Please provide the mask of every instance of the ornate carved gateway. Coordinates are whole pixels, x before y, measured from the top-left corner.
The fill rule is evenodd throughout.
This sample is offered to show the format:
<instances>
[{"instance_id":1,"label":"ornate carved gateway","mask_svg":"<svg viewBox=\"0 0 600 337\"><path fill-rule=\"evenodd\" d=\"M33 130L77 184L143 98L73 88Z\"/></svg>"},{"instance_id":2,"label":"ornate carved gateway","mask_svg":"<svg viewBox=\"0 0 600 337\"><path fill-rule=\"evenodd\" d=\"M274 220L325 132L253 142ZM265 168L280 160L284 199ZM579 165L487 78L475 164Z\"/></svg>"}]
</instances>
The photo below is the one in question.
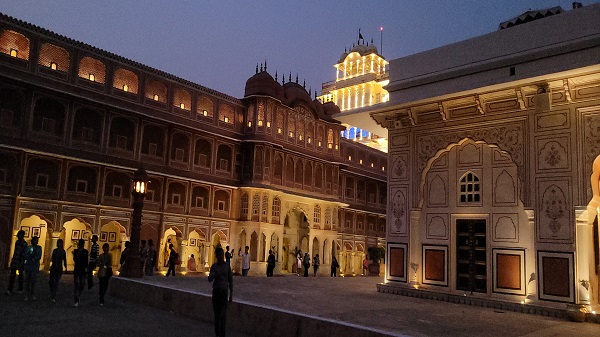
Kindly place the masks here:
<instances>
[{"instance_id":1,"label":"ornate carved gateway","mask_svg":"<svg viewBox=\"0 0 600 337\"><path fill-rule=\"evenodd\" d=\"M592 5L422 53L390 61L390 103L371 112L371 116L381 125L389 129L389 157L391 168L388 172L389 189L388 264L385 287L406 286L460 295L490 298L519 303L561 307L569 304L585 311L598 306L600 252L597 234L600 197L600 69L597 56L600 51L600 26L584 34L579 31L600 20L600 5Z\"/></svg>"}]
</instances>

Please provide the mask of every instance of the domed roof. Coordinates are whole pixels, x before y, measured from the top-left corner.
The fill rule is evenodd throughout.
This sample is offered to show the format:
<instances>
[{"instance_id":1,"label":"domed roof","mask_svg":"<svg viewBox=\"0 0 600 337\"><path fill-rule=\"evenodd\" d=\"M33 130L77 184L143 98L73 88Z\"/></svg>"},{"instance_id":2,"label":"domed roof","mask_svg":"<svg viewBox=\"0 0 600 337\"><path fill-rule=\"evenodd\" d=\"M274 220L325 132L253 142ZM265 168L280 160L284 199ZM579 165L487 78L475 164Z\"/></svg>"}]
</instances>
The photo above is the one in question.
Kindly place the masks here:
<instances>
[{"instance_id":1,"label":"domed roof","mask_svg":"<svg viewBox=\"0 0 600 337\"><path fill-rule=\"evenodd\" d=\"M261 71L256 74L247 80L245 87L245 96L258 95L266 95L274 97L279 98L281 94L281 87L273 78L267 71Z\"/></svg>"},{"instance_id":2,"label":"domed roof","mask_svg":"<svg viewBox=\"0 0 600 337\"><path fill-rule=\"evenodd\" d=\"M349 54L355 52L359 54L361 56L365 56L373 53L377 54L377 47L373 44L367 45L363 44L359 44L354 46L353 47L350 51L342 53L338 62L338 63L342 63Z\"/></svg>"}]
</instances>

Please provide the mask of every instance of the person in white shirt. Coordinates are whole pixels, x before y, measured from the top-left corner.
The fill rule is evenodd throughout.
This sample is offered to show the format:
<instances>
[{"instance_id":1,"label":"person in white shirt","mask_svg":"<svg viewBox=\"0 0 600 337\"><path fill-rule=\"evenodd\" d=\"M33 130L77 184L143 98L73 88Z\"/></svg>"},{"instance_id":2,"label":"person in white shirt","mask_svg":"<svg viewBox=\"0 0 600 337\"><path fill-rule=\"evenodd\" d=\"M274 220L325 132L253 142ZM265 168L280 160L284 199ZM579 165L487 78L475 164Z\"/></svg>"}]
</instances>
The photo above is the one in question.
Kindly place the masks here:
<instances>
[{"instance_id":1,"label":"person in white shirt","mask_svg":"<svg viewBox=\"0 0 600 337\"><path fill-rule=\"evenodd\" d=\"M250 263L249 246L245 246L245 251L246 252L242 253L242 276L245 277L246 277L250 268Z\"/></svg>"}]
</instances>

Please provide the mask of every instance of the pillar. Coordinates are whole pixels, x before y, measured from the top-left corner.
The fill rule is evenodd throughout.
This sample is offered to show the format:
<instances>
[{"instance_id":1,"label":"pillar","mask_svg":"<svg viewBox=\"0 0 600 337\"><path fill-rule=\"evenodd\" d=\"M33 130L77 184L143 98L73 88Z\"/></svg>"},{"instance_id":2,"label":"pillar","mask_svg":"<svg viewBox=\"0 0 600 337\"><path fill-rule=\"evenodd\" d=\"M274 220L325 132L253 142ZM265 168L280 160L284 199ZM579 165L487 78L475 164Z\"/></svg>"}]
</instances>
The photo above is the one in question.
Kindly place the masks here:
<instances>
[{"instance_id":1,"label":"pillar","mask_svg":"<svg viewBox=\"0 0 600 337\"><path fill-rule=\"evenodd\" d=\"M576 280L576 304L588 307L591 303L590 299L591 279L593 269L594 271L593 260L589 257L594 256L593 229L593 222L589 222L587 217L583 216L583 214L587 209L584 207L577 207L575 211L576 219ZM594 213L598 214L598 210L590 210Z\"/></svg>"}]
</instances>

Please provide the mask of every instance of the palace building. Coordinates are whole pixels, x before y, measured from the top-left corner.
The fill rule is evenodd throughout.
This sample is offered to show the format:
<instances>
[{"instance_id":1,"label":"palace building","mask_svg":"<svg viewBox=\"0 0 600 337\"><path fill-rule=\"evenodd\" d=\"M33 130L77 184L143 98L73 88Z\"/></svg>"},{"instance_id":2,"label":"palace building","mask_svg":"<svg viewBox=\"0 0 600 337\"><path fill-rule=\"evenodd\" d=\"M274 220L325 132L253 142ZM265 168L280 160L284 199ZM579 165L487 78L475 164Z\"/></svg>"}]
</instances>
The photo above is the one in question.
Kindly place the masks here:
<instances>
[{"instance_id":1,"label":"palace building","mask_svg":"<svg viewBox=\"0 0 600 337\"><path fill-rule=\"evenodd\" d=\"M576 2L572 10L553 9L529 12L501 24L499 31L390 61L390 102L374 107L370 113L378 123L389 130L389 193L387 238L386 284L379 287L381 291L397 292L399 287L456 296L564 308L566 303L584 311L597 310L599 299L599 258L598 217L600 207L600 4L581 7Z\"/></svg>"},{"instance_id":2,"label":"palace building","mask_svg":"<svg viewBox=\"0 0 600 337\"><path fill-rule=\"evenodd\" d=\"M338 61L334 66L336 70L336 77L335 81L323 83L321 95L317 98L322 102L333 102L342 110L334 117L345 125L347 129L342 132L342 137L358 142L387 153L387 130L380 127L366 114L355 114L361 110L368 110L371 106L389 101L389 94L384 87L389 83L388 62L379 54L374 44L365 43L360 32L356 46L355 44L350 51L345 50ZM364 118L355 118L360 116Z\"/></svg>"},{"instance_id":3,"label":"palace building","mask_svg":"<svg viewBox=\"0 0 600 337\"><path fill-rule=\"evenodd\" d=\"M201 272L212 262L214 247L229 245L237 253L248 244L252 258L252 272L263 273L269 249L274 251L278 260L276 272L292 272L297 249L321 256L323 267L329 266L334 255L338 257L343 275L359 272L368 247L385 246L387 190L387 154L342 137L345 127L331 116L341 112L333 102L321 103L296 82L280 83L268 73L266 62L246 83L244 98L238 99L10 17L2 15L0 19L0 262L6 267L12 254L17 231L24 230L27 241L37 235L43 248L42 268L48 269L50 253L60 237L69 254L76 240L98 234L101 244L109 243L116 267L125 242L130 238L132 173L142 165L150 176L143 212L141 239L153 239L158 251L158 268L165 268L167 243L173 243L185 263L193 253ZM239 270L239 260L234 256L234 268Z\"/></svg>"}]
</instances>

